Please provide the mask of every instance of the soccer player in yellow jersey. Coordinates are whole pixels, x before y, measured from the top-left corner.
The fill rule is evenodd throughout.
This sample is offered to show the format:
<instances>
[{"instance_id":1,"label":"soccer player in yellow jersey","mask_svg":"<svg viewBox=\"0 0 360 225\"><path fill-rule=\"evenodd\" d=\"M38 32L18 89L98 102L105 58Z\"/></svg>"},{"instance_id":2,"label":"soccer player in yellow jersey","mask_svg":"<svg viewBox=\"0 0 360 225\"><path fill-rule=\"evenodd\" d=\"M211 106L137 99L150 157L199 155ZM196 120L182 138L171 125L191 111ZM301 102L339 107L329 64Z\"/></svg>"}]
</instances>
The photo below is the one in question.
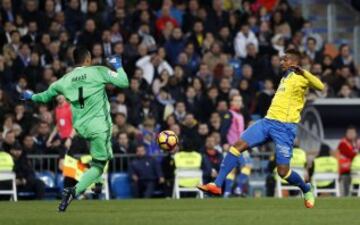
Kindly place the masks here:
<instances>
[{"instance_id":1,"label":"soccer player in yellow jersey","mask_svg":"<svg viewBox=\"0 0 360 225\"><path fill-rule=\"evenodd\" d=\"M297 186L301 189L304 194L305 205L308 209L314 207L315 200L310 183L305 183L299 174L291 170L289 166L292 155L292 150L297 128L297 124L300 120L300 115L305 103L305 98L307 91L310 87L319 90L323 90L324 86L320 80L309 72L303 69L299 65L301 55L299 51L290 48L281 59L281 66L285 73L281 81L265 118L261 119L245 130L238 141L230 148L229 152L223 160L219 174L214 183L197 186L200 190L216 195L222 195L221 187L227 175L237 164L238 158L243 151L271 140L275 143L275 150L277 169L279 176L286 180L289 184Z\"/></svg>"}]
</instances>

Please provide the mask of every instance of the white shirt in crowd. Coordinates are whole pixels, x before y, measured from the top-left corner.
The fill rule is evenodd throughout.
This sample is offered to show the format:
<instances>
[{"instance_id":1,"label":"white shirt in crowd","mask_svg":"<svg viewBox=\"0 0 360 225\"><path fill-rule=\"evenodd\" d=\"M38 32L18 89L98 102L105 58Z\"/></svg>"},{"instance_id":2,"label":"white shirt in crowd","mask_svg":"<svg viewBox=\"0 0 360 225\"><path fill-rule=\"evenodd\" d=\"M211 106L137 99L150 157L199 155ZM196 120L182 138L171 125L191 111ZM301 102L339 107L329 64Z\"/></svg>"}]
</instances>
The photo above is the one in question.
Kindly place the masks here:
<instances>
[{"instance_id":1,"label":"white shirt in crowd","mask_svg":"<svg viewBox=\"0 0 360 225\"><path fill-rule=\"evenodd\" d=\"M159 75L163 70L167 70L170 76L171 76L174 74L174 70L173 69L167 61L165 60L162 61L157 68L154 67L154 66L151 61L151 56L147 55L141 58L136 62L136 66L142 69L144 79L149 83L147 84L152 84L153 78L154 80L155 71L156 68L158 73Z\"/></svg>"},{"instance_id":2,"label":"white shirt in crowd","mask_svg":"<svg viewBox=\"0 0 360 225\"><path fill-rule=\"evenodd\" d=\"M255 46L258 51L258 41L255 35L252 31L249 31L248 35L244 35L241 31L239 31L236 36L234 40L234 48L236 57L245 58L247 55L246 46L251 43L255 45Z\"/></svg>"}]
</instances>

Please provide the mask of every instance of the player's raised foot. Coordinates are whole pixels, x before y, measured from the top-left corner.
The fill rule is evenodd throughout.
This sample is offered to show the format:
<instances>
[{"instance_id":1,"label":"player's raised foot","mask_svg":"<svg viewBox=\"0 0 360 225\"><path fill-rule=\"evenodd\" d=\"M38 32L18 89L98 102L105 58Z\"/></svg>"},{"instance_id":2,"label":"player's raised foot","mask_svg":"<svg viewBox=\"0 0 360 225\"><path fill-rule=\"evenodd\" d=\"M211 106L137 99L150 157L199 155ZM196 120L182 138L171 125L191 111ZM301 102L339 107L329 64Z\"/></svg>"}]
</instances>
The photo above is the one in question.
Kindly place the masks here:
<instances>
[{"instance_id":1,"label":"player's raised foot","mask_svg":"<svg viewBox=\"0 0 360 225\"><path fill-rule=\"evenodd\" d=\"M198 185L197 188L202 191L206 193L213 194L211 195L216 195L218 196L222 194L222 191L220 187L218 187L213 183L207 183L209 184L202 185Z\"/></svg>"},{"instance_id":2,"label":"player's raised foot","mask_svg":"<svg viewBox=\"0 0 360 225\"><path fill-rule=\"evenodd\" d=\"M71 188L64 188L63 192L62 193L62 198L58 208L59 213L60 212L65 212L68 206L74 198L75 196L75 188L73 187L69 187Z\"/></svg>"},{"instance_id":3,"label":"player's raised foot","mask_svg":"<svg viewBox=\"0 0 360 225\"><path fill-rule=\"evenodd\" d=\"M309 183L306 185L310 185L311 188L309 189L311 190L306 193L304 193L304 204L306 208L313 208L315 205L315 197L313 193L313 188L311 184Z\"/></svg>"}]
</instances>

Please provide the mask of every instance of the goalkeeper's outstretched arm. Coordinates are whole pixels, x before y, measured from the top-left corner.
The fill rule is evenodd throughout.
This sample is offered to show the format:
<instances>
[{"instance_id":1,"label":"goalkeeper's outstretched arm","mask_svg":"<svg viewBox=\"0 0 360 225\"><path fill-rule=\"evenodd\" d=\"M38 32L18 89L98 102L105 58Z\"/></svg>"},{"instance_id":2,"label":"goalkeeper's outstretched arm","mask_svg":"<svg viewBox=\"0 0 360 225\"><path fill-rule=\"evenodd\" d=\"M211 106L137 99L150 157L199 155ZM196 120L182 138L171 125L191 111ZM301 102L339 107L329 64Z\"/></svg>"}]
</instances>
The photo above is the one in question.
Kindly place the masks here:
<instances>
[{"instance_id":1,"label":"goalkeeper's outstretched arm","mask_svg":"<svg viewBox=\"0 0 360 225\"><path fill-rule=\"evenodd\" d=\"M127 75L123 68L121 67L116 70L116 72L109 70L108 78L108 82L120 88L127 88L129 85L129 83Z\"/></svg>"},{"instance_id":2,"label":"goalkeeper's outstretched arm","mask_svg":"<svg viewBox=\"0 0 360 225\"><path fill-rule=\"evenodd\" d=\"M107 59L107 60L111 67L116 70L116 72L105 67L97 67L102 71L100 71L103 75L106 83L110 83L120 88L127 88L129 85L129 83L127 75L123 68L121 58L117 56L113 56Z\"/></svg>"},{"instance_id":3,"label":"goalkeeper's outstretched arm","mask_svg":"<svg viewBox=\"0 0 360 225\"><path fill-rule=\"evenodd\" d=\"M35 102L44 103L46 103L53 99L53 97L54 97L58 95L58 93L55 88L56 82L52 84L51 84L47 90L43 92L37 94L33 94L31 97L31 100Z\"/></svg>"}]
</instances>

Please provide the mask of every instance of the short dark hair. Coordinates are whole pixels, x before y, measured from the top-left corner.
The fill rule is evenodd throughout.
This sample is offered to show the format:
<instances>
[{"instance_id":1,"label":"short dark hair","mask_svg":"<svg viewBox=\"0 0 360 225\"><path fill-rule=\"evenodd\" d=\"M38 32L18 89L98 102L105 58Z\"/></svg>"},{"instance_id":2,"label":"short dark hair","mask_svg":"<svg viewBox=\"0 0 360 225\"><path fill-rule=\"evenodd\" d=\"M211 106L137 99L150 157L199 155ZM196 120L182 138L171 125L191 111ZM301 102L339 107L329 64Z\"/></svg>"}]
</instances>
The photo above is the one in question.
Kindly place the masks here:
<instances>
[{"instance_id":1,"label":"short dark hair","mask_svg":"<svg viewBox=\"0 0 360 225\"><path fill-rule=\"evenodd\" d=\"M339 50L340 52L343 48L348 47L349 47L349 45L345 43L344 43L339 46Z\"/></svg>"},{"instance_id":2,"label":"short dark hair","mask_svg":"<svg viewBox=\"0 0 360 225\"><path fill-rule=\"evenodd\" d=\"M87 56L90 56L90 54L89 50L84 47L78 47L74 49L73 53L74 63L77 64L82 64L85 60Z\"/></svg>"},{"instance_id":3,"label":"short dark hair","mask_svg":"<svg viewBox=\"0 0 360 225\"><path fill-rule=\"evenodd\" d=\"M306 42L313 41L316 45L317 41L314 37L308 37L307 40L308 41Z\"/></svg>"},{"instance_id":4,"label":"short dark hair","mask_svg":"<svg viewBox=\"0 0 360 225\"><path fill-rule=\"evenodd\" d=\"M285 52L286 54L290 54L296 56L299 61L301 57L301 55L300 51L299 51L295 49L287 49Z\"/></svg>"}]
</instances>

